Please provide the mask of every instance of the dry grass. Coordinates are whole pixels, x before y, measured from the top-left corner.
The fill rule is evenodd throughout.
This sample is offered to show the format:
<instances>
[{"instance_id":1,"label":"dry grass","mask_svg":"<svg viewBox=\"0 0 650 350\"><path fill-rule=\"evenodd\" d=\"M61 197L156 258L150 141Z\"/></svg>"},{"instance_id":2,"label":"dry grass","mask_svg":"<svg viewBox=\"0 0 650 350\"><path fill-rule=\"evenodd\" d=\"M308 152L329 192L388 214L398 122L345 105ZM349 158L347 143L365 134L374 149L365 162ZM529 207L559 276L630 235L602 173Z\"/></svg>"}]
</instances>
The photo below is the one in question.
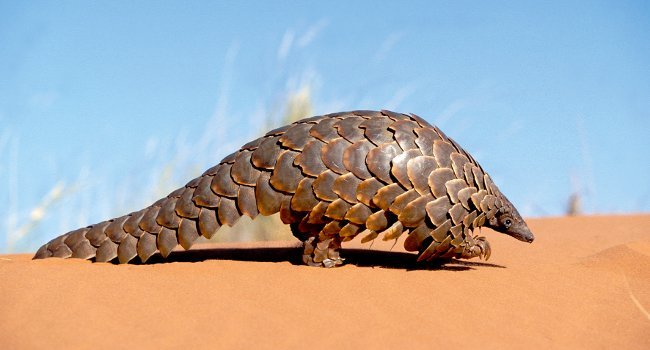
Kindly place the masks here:
<instances>
[{"instance_id":1,"label":"dry grass","mask_svg":"<svg viewBox=\"0 0 650 350\"><path fill-rule=\"evenodd\" d=\"M30 205L21 207L18 201L18 141L5 132L0 140L0 179L7 190L0 192L1 200L9 204L0 208L0 216L3 220L0 235L0 253L32 251L48 240L69 230L128 213L146 206L184 184L215 163L207 154L219 154L223 156L237 149L248 139L230 139L228 143L221 142L223 137L203 138L197 140L186 138L180 135L172 147L159 147L154 140L148 144L145 159L134 159L132 164L137 164L119 179L113 179L82 170L77 179L70 184L58 179L43 196ZM223 227L213 240L222 241L286 240L291 237L289 230L275 215L270 217L258 217L255 221L243 216L233 228ZM312 114L311 89L307 84L283 96L284 106L278 115L266 114L262 128L248 138L256 137L264 133L267 128L294 121ZM215 125L222 122L217 118L212 118L204 129L215 130Z\"/></svg>"},{"instance_id":2,"label":"dry grass","mask_svg":"<svg viewBox=\"0 0 650 350\"><path fill-rule=\"evenodd\" d=\"M19 187L23 183L18 170L18 163L24 156L19 153L19 135L12 135L11 130L0 130L0 200L4 205L0 206L0 253L8 253L33 251L47 241L67 231L131 212L143 208L189 181L252 138L259 136L267 130L312 115L312 89L318 79L316 74L300 62L295 62L286 55L290 52L300 55L299 51L308 49L307 44L295 46L290 42L281 42L279 52L285 50L283 55L278 56L276 71L285 73L271 74L267 85L277 87L278 95L271 96L266 106L260 107L252 114L241 106L228 107L232 76L237 72L236 57L240 48L235 42L227 51L224 65L221 69L223 73L214 113L203 128L203 135L189 135L182 131L172 140L159 140L153 137L144 142L141 150L134 149L137 159L131 159L132 168L119 170L108 168L102 171L91 164L80 170L76 178L52 179L50 183L37 184L47 188L40 197L30 198L21 197ZM277 216L259 217L254 221L246 217L241 218L235 228L223 227L214 239L220 241L240 241L286 239L291 236L287 227L281 223ZM228 133L241 125L246 125L241 129L250 130L246 135L234 136ZM243 110L247 115L234 114L231 109ZM233 120L239 120L235 126Z\"/></svg>"}]
</instances>

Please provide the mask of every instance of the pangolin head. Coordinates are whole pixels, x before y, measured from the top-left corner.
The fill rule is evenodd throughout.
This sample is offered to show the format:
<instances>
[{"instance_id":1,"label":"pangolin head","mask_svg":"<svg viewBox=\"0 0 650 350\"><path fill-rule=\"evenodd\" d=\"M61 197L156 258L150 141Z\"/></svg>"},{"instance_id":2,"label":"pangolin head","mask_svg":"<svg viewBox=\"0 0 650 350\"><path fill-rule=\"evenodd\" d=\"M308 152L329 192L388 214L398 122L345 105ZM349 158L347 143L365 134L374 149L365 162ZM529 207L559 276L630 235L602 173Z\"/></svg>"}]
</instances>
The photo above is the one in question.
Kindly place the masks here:
<instances>
[{"instance_id":1,"label":"pangolin head","mask_svg":"<svg viewBox=\"0 0 650 350\"><path fill-rule=\"evenodd\" d=\"M498 232L504 233L517 239L526 242L533 242L534 238L533 234L519 213L509 200L503 195L503 194L499 193L498 194L502 204L497 213L490 221L485 225Z\"/></svg>"}]
</instances>

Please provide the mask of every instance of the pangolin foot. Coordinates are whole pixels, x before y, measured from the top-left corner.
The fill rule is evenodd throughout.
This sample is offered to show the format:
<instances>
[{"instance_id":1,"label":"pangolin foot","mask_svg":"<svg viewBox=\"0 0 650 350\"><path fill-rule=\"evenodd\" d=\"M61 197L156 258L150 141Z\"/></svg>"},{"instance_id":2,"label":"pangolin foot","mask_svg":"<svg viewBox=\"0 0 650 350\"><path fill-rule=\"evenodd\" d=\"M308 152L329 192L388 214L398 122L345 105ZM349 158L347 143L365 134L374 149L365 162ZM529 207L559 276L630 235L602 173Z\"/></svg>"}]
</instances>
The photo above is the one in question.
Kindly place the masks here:
<instances>
[{"instance_id":1,"label":"pangolin foot","mask_svg":"<svg viewBox=\"0 0 650 350\"><path fill-rule=\"evenodd\" d=\"M304 243L303 262L310 266L325 267L327 268L339 266L343 264L344 260L339 254L341 246L340 239L334 238L328 238L319 242L318 237L309 237Z\"/></svg>"},{"instance_id":2,"label":"pangolin foot","mask_svg":"<svg viewBox=\"0 0 650 350\"><path fill-rule=\"evenodd\" d=\"M485 237L480 236L474 238L474 244L466 247L461 254L460 258L468 259L476 257L483 259L488 260L491 254L491 248L489 243Z\"/></svg>"}]
</instances>

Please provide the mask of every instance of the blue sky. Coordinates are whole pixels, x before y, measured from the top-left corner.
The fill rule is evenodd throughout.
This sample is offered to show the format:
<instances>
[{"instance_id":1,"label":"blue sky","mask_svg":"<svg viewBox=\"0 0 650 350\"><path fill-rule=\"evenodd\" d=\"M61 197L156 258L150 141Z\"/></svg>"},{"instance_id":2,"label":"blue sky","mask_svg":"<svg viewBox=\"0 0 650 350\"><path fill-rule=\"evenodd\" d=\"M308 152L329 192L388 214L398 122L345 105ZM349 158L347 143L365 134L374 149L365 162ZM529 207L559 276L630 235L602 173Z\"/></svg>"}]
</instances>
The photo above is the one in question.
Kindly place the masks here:
<instances>
[{"instance_id":1,"label":"blue sky","mask_svg":"<svg viewBox=\"0 0 650 350\"><path fill-rule=\"evenodd\" d=\"M147 177L131 181L177 151L207 167L258 133L269 116L277 116L286 96L309 85L315 114L354 109L389 109L415 113L438 125L472 153L526 216L562 215L571 192L580 192L586 213L650 212L650 4L643 1L556 1L485 2L481 1L333 2L277 2L61 1L53 2L0 0L0 199L7 204L0 212L20 224L57 183L73 184L83 177L85 185L70 196L81 196L88 191L99 193L76 204L89 211L82 220L56 220L57 215L71 214L63 200L43 222L40 231L56 225L49 237L80 224L85 225L138 208L139 201L123 200L125 208L103 205L116 185L129 193L129 186L146 186ZM218 144L192 155L192 141Z\"/></svg>"}]
</instances>

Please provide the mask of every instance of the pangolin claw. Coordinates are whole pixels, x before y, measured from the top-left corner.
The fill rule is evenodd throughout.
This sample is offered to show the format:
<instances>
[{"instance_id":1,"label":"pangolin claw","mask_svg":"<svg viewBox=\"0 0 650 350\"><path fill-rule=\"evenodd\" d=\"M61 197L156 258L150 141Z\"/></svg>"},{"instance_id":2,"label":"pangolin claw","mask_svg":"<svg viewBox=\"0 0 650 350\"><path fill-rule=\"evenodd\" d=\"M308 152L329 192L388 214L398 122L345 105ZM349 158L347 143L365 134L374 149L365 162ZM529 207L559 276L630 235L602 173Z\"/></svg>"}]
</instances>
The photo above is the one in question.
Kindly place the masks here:
<instances>
[{"instance_id":1,"label":"pangolin claw","mask_svg":"<svg viewBox=\"0 0 650 350\"><path fill-rule=\"evenodd\" d=\"M341 258L330 259L330 258L323 259L321 262L315 262L313 257L310 255L303 255L303 261L306 265L310 266L319 267L324 267L328 268L335 267L343 265L345 259Z\"/></svg>"},{"instance_id":2,"label":"pangolin claw","mask_svg":"<svg viewBox=\"0 0 650 350\"><path fill-rule=\"evenodd\" d=\"M485 259L486 261L490 258L491 252L491 248L489 243L486 239L485 237L479 237L475 238L476 242L476 246L480 249L480 251L478 255L481 259Z\"/></svg>"}]
</instances>

